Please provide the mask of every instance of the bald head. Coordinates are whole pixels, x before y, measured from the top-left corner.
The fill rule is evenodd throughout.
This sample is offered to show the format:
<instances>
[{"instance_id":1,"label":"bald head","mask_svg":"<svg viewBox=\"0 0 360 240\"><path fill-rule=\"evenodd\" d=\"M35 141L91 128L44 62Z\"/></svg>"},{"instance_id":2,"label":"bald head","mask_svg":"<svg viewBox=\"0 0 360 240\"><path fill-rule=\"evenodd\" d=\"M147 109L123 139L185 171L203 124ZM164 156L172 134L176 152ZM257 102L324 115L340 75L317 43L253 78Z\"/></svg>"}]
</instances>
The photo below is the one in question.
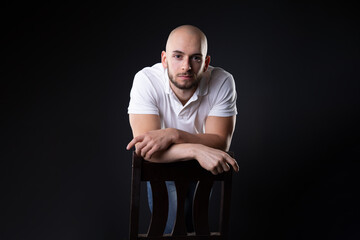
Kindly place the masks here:
<instances>
[{"instance_id":1,"label":"bald head","mask_svg":"<svg viewBox=\"0 0 360 240\"><path fill-rule=\"evenodd\" d=\"M177 48L182 47L194 47L198 48L201 52L203 56L207 56L207 39L204 33L198 28L194 26L190 25L183 25L174 29L169 35L166 45L166 51L172 51Z\"/></svg>"}]
</instances>

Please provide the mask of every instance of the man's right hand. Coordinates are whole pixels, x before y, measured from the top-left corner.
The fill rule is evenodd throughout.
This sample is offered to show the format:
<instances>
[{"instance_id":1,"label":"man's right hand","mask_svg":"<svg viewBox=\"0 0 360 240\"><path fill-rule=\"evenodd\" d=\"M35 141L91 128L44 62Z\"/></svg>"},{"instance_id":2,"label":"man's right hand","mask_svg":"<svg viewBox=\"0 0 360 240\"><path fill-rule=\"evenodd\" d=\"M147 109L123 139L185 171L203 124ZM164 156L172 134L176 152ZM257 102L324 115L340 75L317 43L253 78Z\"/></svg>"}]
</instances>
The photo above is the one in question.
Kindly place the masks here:
<instances>
[{"instance_id":1,"label":"man's right hand","mask_svg":"<svg viewBox=\"0 0 360 240\"><path fill-rule=\"evenodd\" d=\"M129 150L136 145L136 149L135 151L137 155L141 156L146 159L151 159L152 155L158 151L162 151L167 149L172 144L173 144L177 134L175 129L168 128L166 129L162 129L150 131L133 138L131 142L127 145L126 149Z\"/></svg>"}]
</instances>

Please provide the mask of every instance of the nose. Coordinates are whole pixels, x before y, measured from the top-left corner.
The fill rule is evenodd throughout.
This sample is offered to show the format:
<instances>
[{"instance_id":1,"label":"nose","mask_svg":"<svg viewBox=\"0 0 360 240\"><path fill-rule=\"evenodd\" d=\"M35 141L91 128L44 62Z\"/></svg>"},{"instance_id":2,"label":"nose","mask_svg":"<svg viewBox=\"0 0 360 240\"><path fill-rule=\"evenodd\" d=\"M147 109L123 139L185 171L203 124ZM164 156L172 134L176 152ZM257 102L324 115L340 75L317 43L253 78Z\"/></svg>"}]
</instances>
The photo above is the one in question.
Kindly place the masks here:
<instances>
[{"instance_id":1,"label":"nose","mask_svg":"<svg viewBox=\"0 0 360 240\"><path fill-rule=\"evenodd\" d=\"M189 61L185 60L182 66L182 70L185 71L187 71L191 70L191 65Z\"/></svg>"}]
</instances>

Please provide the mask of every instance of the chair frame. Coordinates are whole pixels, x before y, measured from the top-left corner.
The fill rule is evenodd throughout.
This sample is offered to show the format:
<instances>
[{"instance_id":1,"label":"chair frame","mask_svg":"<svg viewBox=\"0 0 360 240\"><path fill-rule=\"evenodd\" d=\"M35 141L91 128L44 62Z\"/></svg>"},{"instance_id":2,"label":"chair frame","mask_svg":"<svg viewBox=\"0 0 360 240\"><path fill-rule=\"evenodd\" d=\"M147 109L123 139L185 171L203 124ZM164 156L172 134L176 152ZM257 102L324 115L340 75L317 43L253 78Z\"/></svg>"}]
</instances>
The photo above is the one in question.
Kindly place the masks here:
<instances>
[{"instance_id":1,"label":"chair frame","mask_svg":"<svg viewBox=\"0 0 360 240\"><path fill-rule=\"evenodd\" d=\"M141 239L171 239L175 240L186 239L227 239L230 214L231 191L232 185L232 170L216 175L202 168L196 160L185 161L169 163L154 163L146 161L141 157L136 155L133 151L132 162L131 203L130 204L130 240ZM139 220L140 198L141 182L150 181L153 193L153 209L147 234L139 234ZM214 181L221 181L221 189L219 223L219 231L215 232L210 232L209 227L208 217L209 197ZM168 196L165 181L174 181L177 193L177 211L175 223L171 234L163 234L167 219L168 211ZM184 211L184 204L188 185L190 181L198 181L193 200L193 211L194 233L187 233L186 229Z\"/></svg>"}]
</instances>

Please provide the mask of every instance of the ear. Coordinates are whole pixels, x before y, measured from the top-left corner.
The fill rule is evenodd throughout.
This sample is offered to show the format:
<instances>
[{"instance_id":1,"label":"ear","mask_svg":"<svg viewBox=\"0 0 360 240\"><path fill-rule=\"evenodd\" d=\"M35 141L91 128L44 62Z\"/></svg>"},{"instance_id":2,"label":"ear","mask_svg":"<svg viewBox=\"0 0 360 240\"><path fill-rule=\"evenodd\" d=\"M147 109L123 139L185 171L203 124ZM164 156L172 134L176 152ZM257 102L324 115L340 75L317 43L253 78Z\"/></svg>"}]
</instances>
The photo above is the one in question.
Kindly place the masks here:
<instances>
[{"instance_id":1,"label":"ear","mask_svg":"<svg viewBox=\"0 0 360 240\"><path fill-rule=\"evenodd\" d=\"M161 62L164 68L167 68L166 53L165 51L162 51L161 56Z\"/></svg>"},{"instance_id":2,"label":"ear","mask_svg":"<svg viewBox=\"0 0 360 240\"><path fill-rule=\"evenodd\" d=\"M207 70L211 60L211 58L208 54L205 59L204 72Z\"/></svg>"}]
</instances>

